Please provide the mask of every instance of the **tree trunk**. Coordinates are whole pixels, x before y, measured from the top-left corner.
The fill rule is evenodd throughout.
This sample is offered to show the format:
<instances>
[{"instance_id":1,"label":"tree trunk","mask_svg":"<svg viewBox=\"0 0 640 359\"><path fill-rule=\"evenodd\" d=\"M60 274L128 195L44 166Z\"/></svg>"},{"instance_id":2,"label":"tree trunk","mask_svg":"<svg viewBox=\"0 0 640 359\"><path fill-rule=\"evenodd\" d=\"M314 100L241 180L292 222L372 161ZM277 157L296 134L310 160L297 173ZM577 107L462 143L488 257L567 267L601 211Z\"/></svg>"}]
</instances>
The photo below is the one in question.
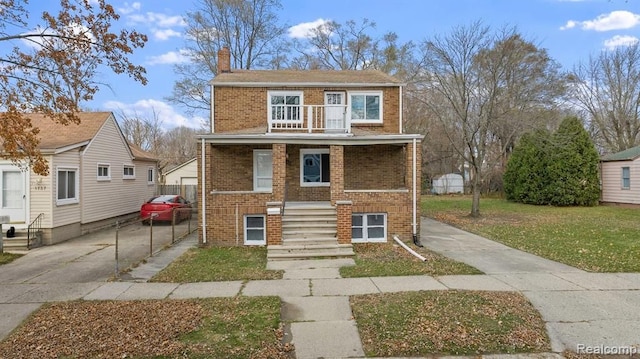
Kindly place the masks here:
<instances>
[{"instance_id":1,"label":"tree trunk","mask_svg":"<svg viewBox=\"0 0 640 359\"><path fill-rule=\"evenodd\" d=\"M471 183L472 199L472 204L470 216L476 218L480 216L480 196L481 192L479 175L477 171L473 175Z\"/></svg>"}]
</instances>

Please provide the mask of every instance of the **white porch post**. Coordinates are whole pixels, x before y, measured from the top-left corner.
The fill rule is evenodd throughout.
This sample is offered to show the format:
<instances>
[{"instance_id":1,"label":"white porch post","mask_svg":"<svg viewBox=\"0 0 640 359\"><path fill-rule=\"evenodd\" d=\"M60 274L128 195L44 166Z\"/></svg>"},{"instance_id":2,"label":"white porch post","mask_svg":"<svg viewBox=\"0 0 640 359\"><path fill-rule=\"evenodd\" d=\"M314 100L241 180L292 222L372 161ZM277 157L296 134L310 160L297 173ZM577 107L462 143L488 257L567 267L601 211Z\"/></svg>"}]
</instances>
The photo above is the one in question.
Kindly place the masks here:
<instances>
[{"instance_id":1,"label":"white porch post","mask_svg":"<svg viewBox=\"0 0 640 359\"><path fill-rule=\"evenodd\" d=\"M201 217L202 227L202 242L203 244L207 243L206 216L206 180L205 176L206 172L205 167L206 162L205 149L205 140L204 137L201 141L201 201L202 205L201 207L202 219Z\"/></svg>"}]
</instances>

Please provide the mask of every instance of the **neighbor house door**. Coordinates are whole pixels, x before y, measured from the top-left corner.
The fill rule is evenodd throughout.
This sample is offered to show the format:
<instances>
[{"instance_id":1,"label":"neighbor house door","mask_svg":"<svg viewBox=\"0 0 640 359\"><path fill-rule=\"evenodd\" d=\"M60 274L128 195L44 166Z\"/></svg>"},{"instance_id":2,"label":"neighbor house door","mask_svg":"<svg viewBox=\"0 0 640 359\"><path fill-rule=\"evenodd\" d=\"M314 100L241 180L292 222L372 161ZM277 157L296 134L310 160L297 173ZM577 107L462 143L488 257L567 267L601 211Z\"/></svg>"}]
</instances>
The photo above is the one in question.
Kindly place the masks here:
<instances>
[{"instance_id":1,"label":"neighbor house door","mask_svg":"<svg viewBox=\"0 0 640 359\"><path fill-rule=\"evenodd\" d=\"M25 173L12 166L2 166L0 169L0 215L6 215L10 216L10 221L15 223L18 222L24 222L26 218L26 198Z\"/></svg>"},{"instance_id":2,"label":"neighbor house door","mask_svg":"<svg viewBox=\"0 0 640 359\"><path fill-rule=\"evenodd\" d=\"M345 94L342 92L325 92L325 129L345 129Z\"/></svg>"}]
</instances>

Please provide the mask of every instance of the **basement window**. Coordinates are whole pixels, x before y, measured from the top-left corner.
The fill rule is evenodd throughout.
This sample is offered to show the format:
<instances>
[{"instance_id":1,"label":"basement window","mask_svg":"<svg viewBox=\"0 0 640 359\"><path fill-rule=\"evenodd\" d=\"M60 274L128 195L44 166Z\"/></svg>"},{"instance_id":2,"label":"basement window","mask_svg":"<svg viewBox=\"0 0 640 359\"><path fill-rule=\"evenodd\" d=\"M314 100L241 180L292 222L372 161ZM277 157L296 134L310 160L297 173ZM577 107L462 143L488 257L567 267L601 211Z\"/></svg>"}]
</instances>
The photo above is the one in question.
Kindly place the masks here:
<instances>
[{"instance_id":1,"label":"basement window","mask_svg":"<svg viewBox=\"0 0 640 359\"><path fill-rule=\"evenodd\" d=\"M356 243L375 242L386 242L387 223L386 218L386 214L382 213L364 213L360 214L352 214L352 242Z\"/></svg>"},{"instance_id":2,"label":"basement window","mask_svg":"<svg viewBox=\"0 0 640 359\"><path fill-rule=\"evenodd\" d=\"M244 245L266 245L266 219L264 215L246 215L244 218Z\"/></svg>"}]
</instances>

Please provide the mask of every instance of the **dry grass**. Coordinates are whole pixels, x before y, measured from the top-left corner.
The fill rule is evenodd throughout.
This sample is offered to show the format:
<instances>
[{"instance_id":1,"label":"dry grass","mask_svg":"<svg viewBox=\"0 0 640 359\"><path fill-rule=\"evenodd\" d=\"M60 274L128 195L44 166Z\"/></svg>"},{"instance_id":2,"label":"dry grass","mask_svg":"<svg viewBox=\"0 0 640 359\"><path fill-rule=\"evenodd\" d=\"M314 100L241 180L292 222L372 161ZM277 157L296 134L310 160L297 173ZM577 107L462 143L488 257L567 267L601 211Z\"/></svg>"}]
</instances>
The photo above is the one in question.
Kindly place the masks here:
<instances>
[{"instance_id":1,"label":"dry grass","mask_svg":"<svg viewBox=\"0 0 640 359\"><path fill-rule=\"evenodd\" d=\"M369 356L471 355L498 353L543 352L551 349L542 318L525 297L518 293L509 292L459 291L424 291L414 292L375 294L351 297L351 303L365 352Z\"/></svg>"},{"instance_id":2,"label":"dry grass","mask_svg":"<svg viewBox=\"0 0 640 359\"><path fill-rule=\"evenodd\" d=\"M33 315L5 340L0 343L0 358L143 358L147 357L164 358L266 358L289 358L291 348L282 345L282 332L279 321L280 301L277 297L257 298L232 298L193 300L103 301L76 301L45 305Z\"/></svg>"},{"instance_id":3,"label":"dry grass","mask_svg":"<svg viewBox=\"0 0 640 359\"><path fill-rule=\"evenodd\" d=\"M412 245L409 246L425 257L428 261L423 262L395 243L365 243L361 244L354 244L355 258L356 266L340 268L340 273L342 277L366 277L389 276L422 275L478 274L482 274L478 270L465 264L455 261L430 251L425 248L418 248Z\"/></svg>"}]
</instances>

